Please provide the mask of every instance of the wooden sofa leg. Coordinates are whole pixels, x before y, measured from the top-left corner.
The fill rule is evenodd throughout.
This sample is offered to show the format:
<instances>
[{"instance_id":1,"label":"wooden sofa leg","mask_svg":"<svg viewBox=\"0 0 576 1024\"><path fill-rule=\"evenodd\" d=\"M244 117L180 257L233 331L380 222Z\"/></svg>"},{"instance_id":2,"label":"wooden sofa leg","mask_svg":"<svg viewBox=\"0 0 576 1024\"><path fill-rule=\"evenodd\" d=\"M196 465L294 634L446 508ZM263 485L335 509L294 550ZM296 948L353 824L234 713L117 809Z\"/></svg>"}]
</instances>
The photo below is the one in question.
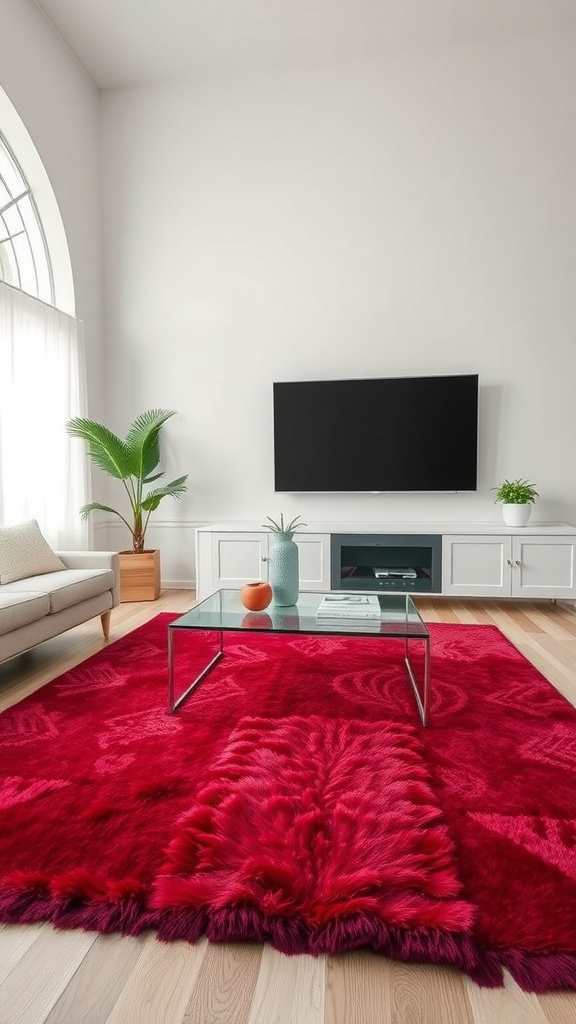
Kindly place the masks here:
<instances>
[{"instance_id":1,"label":"wooden sofa leg","mask_svg":"<svg viewBox=\"0 0 576 1024\"><path fill-rule=\"evenodd\" d=\"M109 610L101 615L101 621L103 634L105 639L108 639L109 635L110 628L111 614L111 610Z\"/></svg>"}]
</instances>

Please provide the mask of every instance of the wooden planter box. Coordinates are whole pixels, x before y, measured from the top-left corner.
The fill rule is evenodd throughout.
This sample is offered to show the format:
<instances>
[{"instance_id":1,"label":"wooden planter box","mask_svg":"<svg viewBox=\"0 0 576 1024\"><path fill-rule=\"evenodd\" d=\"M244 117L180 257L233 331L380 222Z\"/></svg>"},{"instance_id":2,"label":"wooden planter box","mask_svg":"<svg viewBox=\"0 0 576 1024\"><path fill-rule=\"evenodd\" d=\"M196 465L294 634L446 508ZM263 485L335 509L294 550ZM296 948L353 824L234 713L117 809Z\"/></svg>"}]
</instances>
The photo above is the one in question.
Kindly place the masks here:
<instances>
[{"instance_id":1,"label":"wooden planter box","mask_svg":"<svg viewBox=\"0 0 576 1024\"><path fill-rule=\"evenodd\" d=\"M160 550L156 549L136 554L130 551L119 551L120 577L120 598L121 602L155 601L160 595Z\"/></svg>"}]
</instances>

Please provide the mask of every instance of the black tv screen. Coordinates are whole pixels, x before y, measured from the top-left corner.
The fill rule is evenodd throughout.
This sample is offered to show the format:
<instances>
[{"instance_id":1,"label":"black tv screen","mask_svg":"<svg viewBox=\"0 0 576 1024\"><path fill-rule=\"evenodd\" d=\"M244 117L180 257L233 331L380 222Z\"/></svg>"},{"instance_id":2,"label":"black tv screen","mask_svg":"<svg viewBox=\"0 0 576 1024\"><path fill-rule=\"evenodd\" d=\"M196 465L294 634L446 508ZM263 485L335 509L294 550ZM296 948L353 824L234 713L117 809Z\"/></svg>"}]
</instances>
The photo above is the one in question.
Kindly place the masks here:
<instances>
[{"instance_id":1,"label":"black tv screen","mask_svg":"<svg viewBox=\"0 0 576 1024\"><path fill-rule=\"evenodd\" d=\"M275 491L341 492L474 491L477 486L478 402L478 374L463 375L285 382L273 383Z\"/></svg>"}]
</instances>

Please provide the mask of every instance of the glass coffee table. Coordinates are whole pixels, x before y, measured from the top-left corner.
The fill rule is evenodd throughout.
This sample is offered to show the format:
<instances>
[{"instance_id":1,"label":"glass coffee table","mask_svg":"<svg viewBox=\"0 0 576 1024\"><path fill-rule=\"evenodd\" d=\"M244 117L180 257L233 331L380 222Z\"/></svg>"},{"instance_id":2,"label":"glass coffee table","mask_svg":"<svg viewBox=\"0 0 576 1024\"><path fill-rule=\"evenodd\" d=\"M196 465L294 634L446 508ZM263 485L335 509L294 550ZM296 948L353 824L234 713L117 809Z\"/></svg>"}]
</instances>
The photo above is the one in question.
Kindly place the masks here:
<instances>
[{"instance_id":1,"label":"glass coffee table","mask_svg":"<svg viewBox=\"0 0 576 1024\"><path fill-rule=\"evenodd\" d=\"M428 725L428 715L430 680L430 633L408 594L377 595L380 606L380 619L369 620L340 618L319 620L316 613L324 595L316 592L301 592L296 605L288 607L279 607L272 604L263 612L249 612L241 603L238 590L220 590L198 603L195 607L168 625L168 659L169 711L175 712L224 655L223 634L228 631L365 637L370 636L376 639L403 639L405 664L423 726ZM180 696L175 694L174 672L178 632L183 630L198 630L215 632L217 640L217 652ZM410 657L409 645L414 642L424 643L424 661L423 678L418 686Z\"/></svg>"}]
</instances>

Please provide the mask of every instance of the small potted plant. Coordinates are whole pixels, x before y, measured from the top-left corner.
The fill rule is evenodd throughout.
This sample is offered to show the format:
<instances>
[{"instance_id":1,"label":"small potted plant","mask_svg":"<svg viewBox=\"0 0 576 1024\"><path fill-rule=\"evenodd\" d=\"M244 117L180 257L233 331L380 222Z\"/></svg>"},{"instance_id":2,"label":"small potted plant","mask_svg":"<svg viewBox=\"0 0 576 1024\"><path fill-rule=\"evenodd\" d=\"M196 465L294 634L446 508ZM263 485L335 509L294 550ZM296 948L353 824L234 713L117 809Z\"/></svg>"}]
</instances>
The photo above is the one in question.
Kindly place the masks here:
<instances>
[{"instance_id":1,"label":"small potted plant","mask_svg":"<svg viewBox=\"0 0 576 1024\"><path fill-rule=\"evenodd\" d=\"M529 523L532 506L539 495L534 484L530 483L525 479L520 478L512 481L506 479L499 487L493 489L495 493L495 502L501 503L504 521L507 526L524 527Z\"/></svg>"},{"instance_id":2,"label":"small potted plant","mask_svg":"<svg viewBox=\"0 0 576 1024\"><path fill-rule=\"evenodd\" d=\"M268 523L261 524L263 527L283 536L291 540L294 532L300 528L304 528L307 524L297 521L302 518L298 515L285 524L283 515L281 512L279 520L274 520L269 516L267 517Z\"/></svg>"},{"instance_id":3,"label":"small potted plant","mask_svg":"<svg viewBox=\"0 0 576 1024\"><path fill-rule=\"evenodd\" d=\"M299 529L304 528L307 524L300 521L300 515L286 522L282 513L277 521L267 516L268 522L261 525L265 528L271 530L275 535L275 543L271 545L269 557L270 565L270 580L275 605L282 607L288 607L294 605L298 599L299 589L299 554L297 545L293 540L293 533Z\"/></svg>"}]
</instances>

